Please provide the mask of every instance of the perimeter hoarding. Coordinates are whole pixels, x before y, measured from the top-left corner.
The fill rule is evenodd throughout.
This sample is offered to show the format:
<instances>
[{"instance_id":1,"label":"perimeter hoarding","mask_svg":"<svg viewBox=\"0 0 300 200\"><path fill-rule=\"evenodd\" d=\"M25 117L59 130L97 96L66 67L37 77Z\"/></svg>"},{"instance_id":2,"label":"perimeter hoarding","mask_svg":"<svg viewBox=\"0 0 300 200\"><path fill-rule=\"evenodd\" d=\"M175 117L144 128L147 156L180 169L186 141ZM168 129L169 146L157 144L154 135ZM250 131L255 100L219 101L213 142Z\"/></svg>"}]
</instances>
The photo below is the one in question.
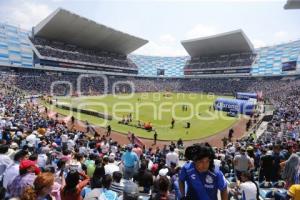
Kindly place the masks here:
<instances>
[{"instance_id":1,"label":"perimeter hoarding","mask_svg":"<svg viewBox=\"0 0 300 200\"><path fill-rule=\"evenodd\" d=\"M214 105L216 110L228 112L233 111L237 111L239 114L252 115L254 111L255 107L255 103L250 101L237 99L222 98L218 98L215 102Z\"/></svg>"}]
</instances>

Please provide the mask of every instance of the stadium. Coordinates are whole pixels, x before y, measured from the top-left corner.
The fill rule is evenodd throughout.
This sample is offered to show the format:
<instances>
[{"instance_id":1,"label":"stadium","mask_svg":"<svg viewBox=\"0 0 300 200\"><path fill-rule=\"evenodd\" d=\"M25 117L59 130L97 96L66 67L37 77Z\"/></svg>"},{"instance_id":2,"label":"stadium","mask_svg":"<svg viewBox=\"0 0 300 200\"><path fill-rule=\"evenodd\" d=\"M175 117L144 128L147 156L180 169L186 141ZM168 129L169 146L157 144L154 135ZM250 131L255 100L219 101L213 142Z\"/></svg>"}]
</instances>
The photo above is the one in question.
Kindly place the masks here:
<instances>
[{"instance_id":1,"label":"stadium","mask_svg":"<svg viewBox=\"0 0 300 200\"><path fill-rule=\"evenodd\" d=\"M96 171L98 167L106 171L99 179L104 188L106 179L117 179L115 172L121 171L122 180L133 179L139 190L136 199L165 199L154 196L168 194L166 199L215 199L210 196L201 198L195 194L187 192L186 197L182 193L180 184L182 180L179 167L184 167L187 160L198 162L206 147L214 150L214 165L219 167L226 183L226 195L231 199L253 200L253 194L246 189L242 191L238 180L244 181L252 175L257 199L299 199L290 192L292 187L299 192L300 146L299 132L300 47L300 39L272 46L256 48L242 28L203 37L186 39L180 42L189 56L169 57L133 54L133 52L147 44L148 40L112 28L62 8L58 8L28 31L5 22L0 23L0 32L1 136L0 156L8 154L9 150L14 150L10 162L18 155L17 150L29 156L29 160L13 160L19 163L15 169L36 166L42 172L36 177L43 179L49 165L55 166L54 172L65 173L66 183L74 166L82 178L76 187L86 181L85 189L94 187L91 180L96 181ZM27 190L18 191L11 188L20 181L7 176L10 166L0 162L0 173L2 182L1 199L13 197L23 197ZM123 157L132 149L138 157L138 174L147 165L154 178L147 184L133 174L133 167L127 167ZM59 192L58 198L52 193L47 193L47 199L69 199L74 194ZM127 197L125 181L120 190L113 190L121 199L135 199ZM284 9L296 9L300 6L296 1L290 0L285 5ZM79 191L78 199L89 199L83 187ZM228 199L223 196L224 188L218 188L219 192L218 199ZM168 192L162 190L165 180ZM166 169L170 182L160 177L166 177ZM63 183L58 191L65 191ZM68 167L59 168L61 162ZM100 199L111 199L102 195ZM214 182L206 177L206 182ZM205 184L203 188L209 194ZM33 190L39 187L33 185ZM146 172L142 172L143 179Z\"/></svg>"}]
</instances>

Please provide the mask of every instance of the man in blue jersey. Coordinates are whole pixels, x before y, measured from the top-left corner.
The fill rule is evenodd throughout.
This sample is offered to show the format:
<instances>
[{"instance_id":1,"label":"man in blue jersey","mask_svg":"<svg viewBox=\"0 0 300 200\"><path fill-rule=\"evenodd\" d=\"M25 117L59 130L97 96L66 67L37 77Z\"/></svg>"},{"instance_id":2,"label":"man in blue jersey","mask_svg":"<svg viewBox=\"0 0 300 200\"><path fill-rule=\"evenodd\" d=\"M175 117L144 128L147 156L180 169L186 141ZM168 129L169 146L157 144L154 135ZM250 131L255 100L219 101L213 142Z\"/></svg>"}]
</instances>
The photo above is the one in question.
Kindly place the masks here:
<instances>
[{"instance_id":1,"label":"man in blue jersey","mask_svg":"<svg viewBox=\"0 0 300 200\"><path fill-rule=\"evenodd\" d=\"M200 144L195 144L191 146L186 149L185 154L186 159L190 161L183 166L179 175L179 185L181 194L183 198L181 199L198 200L218 200L218 189L220 192L222 200L227 200L228 198L227 184L224 176L220 170L215 169L213 163L215 155L214 151L208 143L202 143ZM186 190L185 186L187 186L187 190Z\"/></svg>"}]
</instances>

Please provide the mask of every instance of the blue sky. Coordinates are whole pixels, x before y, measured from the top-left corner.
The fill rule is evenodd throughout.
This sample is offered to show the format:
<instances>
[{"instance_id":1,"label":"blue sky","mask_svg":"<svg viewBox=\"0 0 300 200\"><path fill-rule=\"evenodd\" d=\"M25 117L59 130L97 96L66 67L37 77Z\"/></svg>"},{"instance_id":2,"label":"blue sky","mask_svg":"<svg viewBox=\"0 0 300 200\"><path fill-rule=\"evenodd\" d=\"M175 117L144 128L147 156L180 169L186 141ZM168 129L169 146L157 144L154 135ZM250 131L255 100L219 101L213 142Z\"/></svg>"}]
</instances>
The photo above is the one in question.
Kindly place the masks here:
<instances>
[{"instance_id":1,"label":"blue sky","mask_svg":"<svg viewBox=\"0 0 300 200\"><path fill-rule=\"evenodd\" d=\"M8 1L4 0L0 0L0 21L16 25L29 30L40 21L60 6L61 7L93 20L97 22L133 35L141 37L151 41L147 44L133 53L139 54L169 56L187 55L179 41L189 39L212 35L237 29L243 29L255 47L277 44L293 40L300 39L300 10L283 10L286 0L233 0L187 1L163 0L165 1L135 0L130 1L124 0L55 0L14 0Z\"/></svg>"}]
</instances>

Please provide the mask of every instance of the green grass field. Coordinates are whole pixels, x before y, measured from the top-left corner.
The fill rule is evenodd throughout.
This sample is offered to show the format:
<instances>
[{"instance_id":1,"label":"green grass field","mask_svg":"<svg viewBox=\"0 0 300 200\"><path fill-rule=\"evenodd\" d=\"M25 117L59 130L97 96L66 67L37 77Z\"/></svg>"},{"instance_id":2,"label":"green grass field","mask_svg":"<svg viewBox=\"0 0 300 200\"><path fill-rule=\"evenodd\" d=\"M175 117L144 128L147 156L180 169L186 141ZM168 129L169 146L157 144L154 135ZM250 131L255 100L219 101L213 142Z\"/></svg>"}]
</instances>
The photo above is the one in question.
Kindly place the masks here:
<instances>
[{"instance_id":1,"label":"green grass field","mask_svg":"<svg viewBox=\"0 0 300 200\"><path fill-rule=\"evenodd\" d=\"M190 140L203 138L217 133L228 128L237 121L237 118L227 117L225 113L217 111L209 110L210 107L218 96L202 94L192 94L174 93L167 97L163 95L165 93L139 93L132 95L108 95L103 97L99 96L77 97L58 97L58 104L66 104L73 107L107 113L113 116L113 120L109 121L100 118L87 115L54 108L53 109L58 112L65 115L72 115L76 118L82 120L87 120L92 124L104 127L110 124L113 130L127 134L129 130L136 135L145 138L153 138L153 132L149 132L143 129L118 123L122 118L132 112L133 123L132 121L130 125L136 125L138 120L145 122L151 122L158 134L158 140L177 140L181 138L184 140ZM175 127L171 129L171 122L172 116L175 120ZM188 106L188 111L182 111L182 106L183 104ZM191 126L188 130L185 127L187 121L191 122Z\"/></svg>"}]
</instances>

